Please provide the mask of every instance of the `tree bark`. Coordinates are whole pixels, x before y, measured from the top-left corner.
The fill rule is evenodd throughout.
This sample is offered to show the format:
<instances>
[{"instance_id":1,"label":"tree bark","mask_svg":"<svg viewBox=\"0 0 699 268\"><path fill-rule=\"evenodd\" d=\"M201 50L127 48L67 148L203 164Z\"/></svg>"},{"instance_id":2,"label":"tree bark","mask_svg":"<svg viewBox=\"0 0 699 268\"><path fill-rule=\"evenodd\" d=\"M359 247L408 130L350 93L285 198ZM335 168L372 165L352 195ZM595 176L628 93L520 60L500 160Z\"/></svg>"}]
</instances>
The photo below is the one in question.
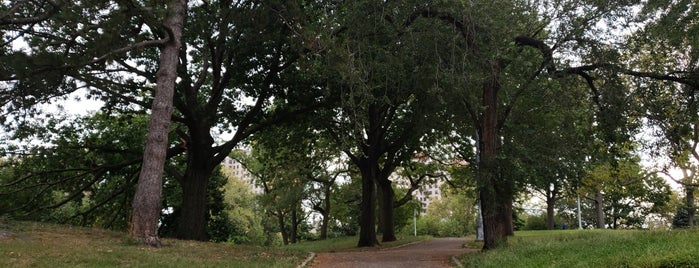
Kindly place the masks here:
<instances>
[{"instance_id":1,"label":"tree bark","mask_svg":"<svg viewBox=\"0 0 699 268\"><path fill-rule=\"evenodd\" d=\"M597 228L600 229L605 229L606 227L604 211L603 195L602 195L601 191L597 190L595 193L595 205L597 221Z\"/></svg>"},{"instance_id":2,"label":"tree bark","mask_svg":"<svg viewBox=\"0 0 699 268\"><path fill-rule=\"evenodd\" d=\"M325 199L323 200L324 204L324 207L322 211L322 221L321 228L320 239L327 239L328 226L330 218L331 205L331 201L330 197L331 193L331 185L333 185L329 183L324 185Z\"/></svg>"},{"instance_id":3,"label":"tree bark","mask_svg":"<svg viewBox=\"0 0 699 268\"><path fill-rule=\"evenodd\" d=\"M499 80L500 63L493 63L491 79L484 84L482 104L484 108L479 138L480 147L479 180L479 191L481 200L484 226L484 243L483 250L494 249L499 245L507 242L507 235L513 233L512 222L512 191L509 179L503 177L499 170L499 164L497 159L499 130L498 125L498 92L500 88Z\"/></svg>"},{"instance_id":4,"label":"tree bark","mask_svg":"<svg viewBox=\"0 0 699 268\"><path fill-rule=\"evenodd\" d=\"M372 247L379 244L376 238L375 221L376 223L375 214L376 198L375 189L375 183L374 178L377 171L372 166L370 161L362 157L360 167L362 187L362 200L360 206L361 213L360 218L360 229L358 247Z\"/></svg>"},{"instance_id":5,"label":"tree bark","mask_svg":"<svg viewBox=\"0 0 699 268\"><path fill-rule=\"evenodd\" d=\"M378 190L381 191L380 200L381 203L380 208L381 219L382 233L382 242L389 242L397 240L394 226L395 222L394 215L394 198L395 194L393 189L391 186L391 181L387 178L379 178L378 186Z\"/></svg>"},{"instance_id":6,"label":"tree bark","mask_svg":"<svg viewBox=\"0 0 699 268\"><path fill-rule=\"evenodd\" d=\"M502 227L505 236L514 236L513 206L514 198L514 186L512 178L500 176L503 181L499 187L501 190L497 193L501 199L501 203L502 207L499 223L503 225Z\"/></svg>"},{"instance_id":7,"label":"tree bark","mask_svg":"<svg viewBox=\"0 0 699 268\"><path fill-rule=\"evenodd\" d=\"M182 201L180 215L177 224L176 237L180 239L204 241L208 240L207 227L208 211L207 207L208 199L208 186L212 171L205 163L197 163L197 165L189 164L182 182ZM187 162L199 162L203 161L207 163L209 159L205 158L195 158L188 156L188 158L197 160Z\"/></svg>"},{"instance_id":8,"label":"tree bark","mask_svg":"<svg viewBox=\"0 0 699 268\"><path fill-rule=\"evenodd\" d=\"M189 135L187 143L187 166L183 177L180 182L182 189L182 202L180 212L180 216L177 222L176 237L180 239L204 241L208 240L207 226L209 217L208 212L208 187L213 171L218 163L213 163L212 150L212 146L214 141L209 131L210 129L205 122L188 122Z\"/></svg>"},{"instance_id":9,"label":"tree bark","mask_svg":"<svg viewBox=\"0 0 699 268\"><path fill-rule=\"evenodd\" d=\"M692 186L686 186L686 204L688 216L688 227L691 228L695 226L696 224L696 208L694 204L695 203L695 199L694 194L695 188Z\"/></svg>"},{"instance_id":10,"label":"tree bark","mask_svg":"<svg viewBox=\"0 0 699 268\"><path fill-rule=\"evenodd\" d=\"M296 207L294 206L291 212L291 222L290 239L290 243L297 243L298 241L298 217L297 212L298 214Z\"/></svg>"},{"instance_id":11,"label":"tree bark","mask_svg":"<svg viewBox=\"0 0 699 268\"><path fill-rule=\"evenodd\" d=\"M288 245L289 243L289 236L285 226L284 215L285 214L282 209L277 209L277 215L278 223L282 237L282 241L284 245Z\"/></svg>"},{"instance_id":12,"label":"tree bark","mask_svg":"<svg viewBox=\"0 0 699 268\"><path fill-rule=\"evenodd\" d=\"M144 158L134 199L132 203L132 213L129 232L131 237L138 239L151 246L160 247L161 243L158 234L158 227L161 211L162 177L168 144L168 136L173 108L173 97L177 74L177 70L183 25L186 14L186 0L173 0L168 3L168 16L163 24L169 34L168 41L161 50L159 62L159 69L156 75L157 83L155 89L155 94L151 110L151 117L149 123L149 129L144 154Z\"/></svg>"}]
</instances>

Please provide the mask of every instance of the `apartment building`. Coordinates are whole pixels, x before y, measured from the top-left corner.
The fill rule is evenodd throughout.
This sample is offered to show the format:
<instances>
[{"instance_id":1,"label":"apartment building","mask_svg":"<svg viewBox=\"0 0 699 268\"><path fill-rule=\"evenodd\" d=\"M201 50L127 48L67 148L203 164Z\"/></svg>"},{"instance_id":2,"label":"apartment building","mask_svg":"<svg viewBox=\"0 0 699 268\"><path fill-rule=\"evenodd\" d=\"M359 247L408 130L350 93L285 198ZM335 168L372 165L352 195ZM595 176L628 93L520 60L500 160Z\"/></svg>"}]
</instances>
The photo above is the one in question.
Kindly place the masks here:
<instances>
[{"instance_id":1,"label":"apartment building","mask_svg":"<svg viewBox=\"0 0 699 268\"><path fill-rule=\"evenodd\" d=\"M251 191L255 194L261 194L265 191L262 187L255 183L255 177L251 174L249 172L240 162L227 156L221 164L224 168L229 170L233 176L239 179L247 185L249 186Z\"/></svg>"}]
</instances>

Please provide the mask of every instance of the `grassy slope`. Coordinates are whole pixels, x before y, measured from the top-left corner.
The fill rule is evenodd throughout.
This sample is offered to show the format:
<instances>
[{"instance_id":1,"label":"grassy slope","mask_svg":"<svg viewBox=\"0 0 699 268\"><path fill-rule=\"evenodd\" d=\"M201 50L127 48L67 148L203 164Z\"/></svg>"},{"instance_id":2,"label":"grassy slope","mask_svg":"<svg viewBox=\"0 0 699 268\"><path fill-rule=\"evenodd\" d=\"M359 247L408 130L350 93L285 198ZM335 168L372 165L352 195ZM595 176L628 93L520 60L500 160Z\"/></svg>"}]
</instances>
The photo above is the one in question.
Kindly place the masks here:
<instances>
[{"instance_id":1,"label":"grassy slope","mask_svg":"<svg viewBox=\"0 0 699 268\"><path fill-rule=\"evenodd\" d=\"M247 246L164 239L162 249L153 249L134 243L124 233L114 232L104 230L27 222L0 225L0 267L144 267L295 267L308 255L304 252L300 251Z\"/></svg>"},{"instance_id":2,"label":"grassy slope","mask_svg":"<svg viewBox=\"0 0 699 268\"><path fill-rule=\"evenodd\" d=\"M8 222L0 219L0 267L209 267L297 267L308 255L308 251L319 252L374 250L429 239L425 236L400 238L397 242L383 243L381 247L356 249L357 237L345 237L322 241L304 242L289 246L272 248L177 240L173 239L163 239L163 248L155 249L135 243L123 233L91 228L76 227L30 222Z\"/></svg>"},{"instance_id":3,"label":"grassy slope","mask_svg":"<svg viewBox=\"0 0 699 268\"><path fill-rule=\"evenodd\" d=\"M468 254L462 257L465 267L619 267L699 267L699 230L659 231L619 230L597 230L539 231L519 232L510 239L507 247L483 253Z\"/></svg>"}]
</instances>

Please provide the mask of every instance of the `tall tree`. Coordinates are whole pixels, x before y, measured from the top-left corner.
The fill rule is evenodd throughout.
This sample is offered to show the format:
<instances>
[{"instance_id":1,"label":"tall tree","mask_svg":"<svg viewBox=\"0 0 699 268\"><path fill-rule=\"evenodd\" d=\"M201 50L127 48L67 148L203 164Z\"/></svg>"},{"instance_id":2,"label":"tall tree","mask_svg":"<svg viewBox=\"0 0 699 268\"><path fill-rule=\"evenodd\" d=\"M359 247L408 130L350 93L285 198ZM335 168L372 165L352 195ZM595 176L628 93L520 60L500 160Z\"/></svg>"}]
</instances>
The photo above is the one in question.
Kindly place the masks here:
<instances>
[{"instance_id":1,"label":"tall tree","mask_svg":"<svg viewBox=\"0 0 699 268\"><path fill-rule=\"evenodd\" d=\"M299 68L291 68L301 57L301 51L313 51L312 40L304 28L306 11L315 9L314 3L267 1L206 1L187 5L189 12L187 27L183 30L182 49L177 50L176 75L181 81L175 84L174 106L176 111L171 118L177 125L174 129L187 128L179 132L181 144L172 144L168 151L173 154L185 151L188 159L187 167L179 182L184 190L182 212L178 227L178 238L206 240L206 189L213 170L239 143L254 132L290 116L316 103L315 89L306 77L298 75ZM30 42L28 50L45 51L38 53L27 53L18 50L3 56L8 59L7 85L15 89L3 91L8 97L4 107L8 111L29 107L34 103L75 91L78 85L88 89L90 95L105 100L105 108L126 113L144 113L151 106L150 93L160 76L156 74L158 54L142 48L165 44L171 31L160 26L162 19L168 15L164 8L145 7L138 1L117 2L105 1L93 2L88 5L64 4L60 13L69 20L49 20L44 28L36 27L17 32ZM232 129L236 131L230 139L220 142L215 141L214 129L227 132ZM19 119L9 122L21 128ZM48 87L43 91L34 90L43 85ZM46 79L31 79L32 76L40 76Z\"/></svg>"},{"instance_id":2,"label":"tall tree","mask_svg":"<svg viewBox=\"0 0 699 268\"><path fill-rule=\"evenodd\" d=\"M266 1L261 4L254 1L211 1L192 9L193 26L186 31L187 51L181 51L178 73L184 80L178 86L175 106L178 112L173 119L185 126L187 131L180 136L187 144L187 168L180 183L184 191L182 212L176 235L180 238L206 240L206 187L212 171L227 155L245 139L259 130L282 121L291 119L296 115L315 108L322 99L317 94L319 90L310 79L314 75L302 76L300 71L311 65L301 66L299 61L314 52L304 46L309 40L303 27L311 19L314 6L295 1ZM226 132L235 130L230 139L217 143L212 133L215 128Z\"/></svg>"},{"instance_id":3,"label":"tall tree","mask_svg":"<svg viewBox=\"0 0 699 268\"><path fill-rule=\"evenodd\" d=\"M308 194L309 181L302 177L298 168L306 163L297 160L303 157L305 151L297 151L290 147L284 147L283 143L287 141L288 136L279 135L283 132L268 130L258 134L253 143L253 149L249 156L243 157L242 162L246 167L256 178L256 182L263 187L264 193L260 200L267 213L277 218L277 227L282 236L283 244L297 243L298 218L303 218L300 211L302 202ZM271 135L262 138L264 134Z\"/></svg>"},{"instance_id":4,"label":"tall tree","mask_svg":"<svg viewBox=\"0 0 699 268\"><path fill-rule=\"evenodd\" d=\"M140 239L150 246L160 247L161 243L158 236L158 228L161 210L162 176L167 155L169 129L173 108L173 98L177 76L177 70L181 45L181 39L187 7L187 0L174 0L168 3L167 9L168 15L163 24L168 34L168 41L164 44L160 53L159 67L156 77L155 94L151 109L151 115L142 166L133 202L132 215L129 233L132 237Z\"/></svg>"},{"instance_id":5,"label":"tall tree","mask_svg":"<svg viewBox=\"0 0 699 268\"><path fill-rule=\"evenodd\" d=\"M648 173L639 165L637 156L619 161L615 166L609 163L595 166L583 180L584 185L581 192L596 195L602 192L605 197L602 206L602 220L598 219L598 228L604 228L608 226L615 229L620 228L641 228L646 224L646 220L655 213L660 213L665 210L669 203L671 192L669 185L655 173ZM600 221L606 226L599 226ZM597 202L595 198L590 198Z\"/></svg>"},{"instance_id":6,"label":"tall tree","mask_svg":"<svg viewBox=\"0 0 699 268\"><path fill-rule=\"evenodd\" d=\"M484 249L491 249L506 241L506 236L513 233L512 218L512 204L515 193L515 177L507 175L505 167L510 165L501 154L502 142L501 131L513 107L517 105L521 92L532 89L532 82L539 72L532 63L532 54L518 50L512 44L515 36L522 34L536 34L537 17L526 16L529 7L515 1L498 1L489 3L468 3L465 13L445 13L435 12L432 17L440 19L456 31L459 41L453 50L460 56L448 61L446 78L452 86L451 105L458 129L457 137L462 157L472 163L477 172L477 181L479 196L483 217L485 240ZM500 21L489 19L494 13L504 21L511 21L507 26ZM478 148L476 157L470 152L474 146ZM532 10L530 14L538 13Z\"/></svg>"},{"instance_id":7,"label":"tall tree","mask_svg":"<svg viewBox=\"0 0 699 268\"><path fill-rule=\"evenodd\" d=\"M350 160L361 172L362 194L359 247L377 245L375 233L375 201L378 197L383 235L382 241L396 240L394 226L394 202L395 194L389 177L396 168L420 151L421 139L426 138L435 124L441 122L438 118L441 108L440 89L435 67L440 59L434 56L434 50L425 44L439 44L434 38L441 33L426 30L435 26L444 29L439 23L425 21L407 26L403 22L411 20L412 3L392 3L357 2L346 4L341 15L343 31L336 37L336 54L341 64L336 70L342 79L332 86L341 98L341 103L327 127Z\"/></svg>"},{"instance_id":8,"label":"tall tree","mask_svg":"<svg viewBox=\"0 0 699 268\"><path fill-rule=\"evenodd\" d=\"M61 96L76 90L76 80L86 81L80 77L84 71L98 70L97 77L109 76L110 71L100 70L116 58L122 57L124 53L147 46L162 45L161 56L150 130L145 152L140 185L144 188L138 190L131 225L131 235L140 239L153 246L161 245L157 236L157 226L160 210L160 195L162 172L168 144L167 136L172 108L172 94L176 77L175 73L186 6L186 1L172 1L165 9L158 6L144 8L138 3L125 3L121 5L103 1L88 3L76 3L68 4L50 1L39 1L32 4L44 9L47 5L53 7L43 15L26 20L26 3L18 3L3 14L3 22L22 28L24 32L12 37L11 41L18 40L25 41L31 50L43 47L47 52L36 55L15 50L6 56L14 63L9 65L10 75L2 80L15 81L11 86L25 92L10 94L7 99L25 99L34 95L31 102L7 102L2 105L32 110L36 99L44 101L56 96ZM148 22L155 31L162 31L163 39L142 40L141 27ZM167 14L159 27L157 15L145 13L149 9ZM38 79L40 83L32 82L32 77L43 73L52 74L50 79ZM22 57L29 58L29 65L15 61ZM115 27L119 22L130 26L125 28ZM41 66L38 70L30 67L37 63ZM48 88L33 88L42 85Z\"/></svg>"},{"instance_id":9,"label":"tall tree","mask_svg":"<svg viewBox=\"0 0 699 268\"><path fill-rule=\"evenodd\" d=\"M589 155L588 149L594 146L589 138L593 128L592 124L594 113L589 109L590 105L585 99L587 95L584 87L576 86L574 81L567 81L571 83L556 83L546 82L540 83L539 88L522 93L520 106L527 109L527 113L513 113L510 122L503 131L503 136L507 137L503 142L503 153L508 158L512 159L514 171L511 175L521 177L520 186L533 191L543 197L546 205L546 229L554 229L554 210L558 201L566 195L575 194L575 188L581 178L585 168L585 156Z\"/></svg>"},{"instance_id":10,"label":"tall tree","mask_svg":"<svg viewBox=\"0 0 699 268\"><path fill-rule=\"evenodd\" d=\"M649 76L636 80L639 102L643 103L644 112L651 126L656 130L654 134L658 139L652 151L665 153L657 154L657 158L665 158L668 164L657 168L684 187L686 209L691 227L695 224L696 210L694 197L699 181L696 173L699 156L697 149L699 138L697 94L699 87L699 42L696 36L699 25L694 19L699 12L699 5L692 1L656 1L645 5L643 12L647 20L643 29L630 38L629 65L645 74L668 74ZM672 168L681 170L681 176L677 177L669 172Z\"/></svg>"},{"instance_id":11,"label":"tall tree","mask_svg":"<svg viewBox=\"0 0 699 268\"><path fill-rule=\"evenodd\" d=\"M508 140L501 131L508 123L511 113L517 112L522 92L532 90L538 82L577 75L591 87L591 93L598 96L595 79L587 72L598 69L598 65L569 66L576 60L560 60L553 57L561 55L588 55L598 48L606 47L606 40L588 37L592 35L601 35L605 31L596 24L616 20L623 21L634 3L622 3L591 1L543 1L539 2L511 1L497 1L486 3L470 2L468 15L451 17L468 19L445 20L459 30L464 40L463 50L470 60L468 65L451 64L455 74L470 74L469 79L451 78L464 88L480 88L480 93L471 92L455 96L451 99L465 107L454 113L471 122L476 130L467 127L460 134L464 150L475 143L478 147L479 155L476 167L479 173L479 189L484 219L485 242L484 249L491 249L506 241L506 236L512 234L512 203L515 190L515 178L508 175L513 163L502 154L503 139ZM525 47L531 47L540 52L538 57ZM495 13L503 20L491 20ZM597 63L598 57L593 57L592 63ZM436 16L440 18L450 18L447 16ZM585 57L580 62L589 61ZM502 21L510 22L501 25Z\"/></svg>"}]
</instances>

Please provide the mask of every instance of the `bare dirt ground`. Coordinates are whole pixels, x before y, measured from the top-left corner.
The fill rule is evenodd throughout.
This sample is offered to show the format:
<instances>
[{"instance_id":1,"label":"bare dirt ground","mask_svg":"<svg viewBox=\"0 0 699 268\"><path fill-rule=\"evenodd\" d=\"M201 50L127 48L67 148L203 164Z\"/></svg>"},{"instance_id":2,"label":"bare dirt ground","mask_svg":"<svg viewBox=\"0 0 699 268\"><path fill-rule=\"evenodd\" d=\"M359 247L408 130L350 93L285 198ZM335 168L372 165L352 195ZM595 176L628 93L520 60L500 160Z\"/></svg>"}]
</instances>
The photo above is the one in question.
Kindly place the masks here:
<instances>
[{"instance_id":1,"label":"bare dirt ground","mask_svg":"<svg viewBox=\"0 0 699 268\"><path fill-rule=\"evenodd\" d=\"M395 248L373 251L352 252L318 253L310 266L313 268L323 268L330 267L351 268L355 267L368 268L386 268L411 267L415 268L420 267L450 267L449 262L450 258L464 253L476 251L475 249L467 249L462 246L466 241L466 239L460 238L436 238L431 240L415 244Z\"/></svg>"}]
</instances>

